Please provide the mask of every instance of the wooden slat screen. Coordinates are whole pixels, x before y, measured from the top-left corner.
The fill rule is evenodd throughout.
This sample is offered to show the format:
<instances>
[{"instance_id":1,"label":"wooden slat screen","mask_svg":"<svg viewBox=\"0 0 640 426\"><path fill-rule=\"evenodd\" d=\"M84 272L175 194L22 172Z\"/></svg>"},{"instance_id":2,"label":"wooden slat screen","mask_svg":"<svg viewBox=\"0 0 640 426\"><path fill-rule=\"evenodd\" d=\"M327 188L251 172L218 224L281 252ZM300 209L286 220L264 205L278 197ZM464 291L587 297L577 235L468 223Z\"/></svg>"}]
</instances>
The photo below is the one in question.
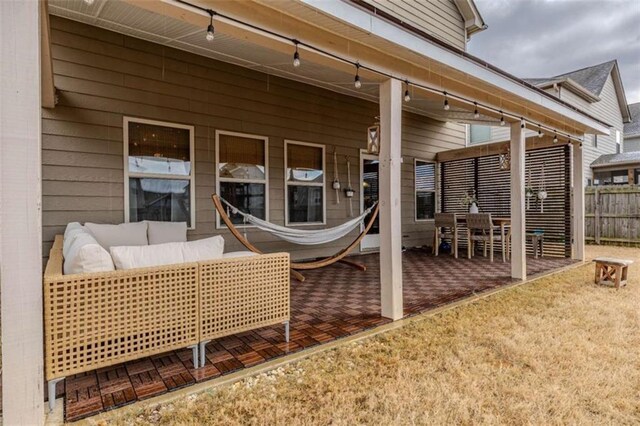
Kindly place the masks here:
<instances>
[{"instance_id":1,"label":"wooden slat screen","mask_svg":"<svg viewBox=\"0 0 640 426\"><path fill-rule=\"evenodd\" d=\"M538 228L545 231L545 256L567 257L571 255L571 162L569 145L528 151L526 155L525 166L526 185L533 187L536 196L531 198L526 214L526 228L528 233ZM476 191L480 211L490 213L495 216L510 216L510 170L500 170L498 155L477 158L452 161L441 163L441 210L445 212L455 212L464 213L469 210L459 202L466 192ZM536 198L542 182L543 164L545 188L549 196L544 202L544 211L541 211L541 202ZM532 254L531 242L527 240L527 252Z\"/></svg>"}]
</instances>

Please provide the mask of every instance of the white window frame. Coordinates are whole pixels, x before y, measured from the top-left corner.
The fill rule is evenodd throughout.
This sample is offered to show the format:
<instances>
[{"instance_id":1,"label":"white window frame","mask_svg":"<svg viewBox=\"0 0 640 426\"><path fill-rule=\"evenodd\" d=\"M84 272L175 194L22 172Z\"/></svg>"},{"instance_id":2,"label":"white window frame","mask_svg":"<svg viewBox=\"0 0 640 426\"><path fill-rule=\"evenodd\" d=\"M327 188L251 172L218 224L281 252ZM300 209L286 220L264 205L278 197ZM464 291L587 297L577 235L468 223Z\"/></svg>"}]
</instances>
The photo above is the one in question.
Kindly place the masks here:
<instances>
[{"instance_id":1,"label":"white window frame","mask_svg":"<svg viewBox=\"0 0 640 426\"><path fill-rule=\"evenodd\" d=\"M433 192L435 200L434 205L434 214L439 212L439 165L436 161L423 159L419 158L414 158L414 195L413 199L414 207L414 221L417 223L434 222L435 218L427 219L418 219L417 214L417 194L427 192ZM417 181L416 175L417 171L417 162L433 164L434 166L434 182L435 188L433 191L429 190L428 191L424 190L418 191L416 183Z\"/></svg>"},{"instance_id":2,"label":"white window frame","mask_svg":"<svg viewBox=\"0 0 640 426\"><path fill-rule=\"evenodd\" d=\"M250 183L265 184L265 220L269 222L269 138L265 136L238 132L222 130L215 130L215 170L216 194L220 195L220 182ZM220 160L219 156L220 136L225 135L242 137L250 139L262 140L264 144L264 152L265 158L264 171L265 175L264 179L250 179L224 178L220 177L219 168ZM221 220L220 214L216 211L216 229L227 229L227 227ZM236 224L235 228L254 228L254 225L250 225Z\"/></svg>"},{"instance_id":3,"label":"white window frame","mask_svg":"<svg viewBox=\"0 0 640 426\"><path fill-rule=\"evenodd\" d=\"M321 144L291 140L284 140L284 188L285 210L285 226L303 226L326 225L327 221L326 206L326 172L327 174L326 168L325 145ZM322 183L304 182L290 182L287 180L288 160L288 144L314 147L322 149L322 164L323 176ZM323 219L321 222L289 223L288 191L289 186L305 186L322 187L322 203Z\"/></svg>"},{"instance_id":4,"label":"white window frame","mask_svg":"<svg viewBox=\"0 0 640 426\"><path fill-rule=\"evenodd\" d=\"M123 116L123 144L124 186L124 218L126 223L130 222L129 178L145 178L175 180L189 180L190 184L190 226L186 229L193 230L196 228L196 209L195 186L195 127L191 125L126 116ZM129 123L139 123L181 129L185 129L189 131L190 171L190 175L176 175L164 174L142 173L129 173Z\"/></svg>"}]
</instances>

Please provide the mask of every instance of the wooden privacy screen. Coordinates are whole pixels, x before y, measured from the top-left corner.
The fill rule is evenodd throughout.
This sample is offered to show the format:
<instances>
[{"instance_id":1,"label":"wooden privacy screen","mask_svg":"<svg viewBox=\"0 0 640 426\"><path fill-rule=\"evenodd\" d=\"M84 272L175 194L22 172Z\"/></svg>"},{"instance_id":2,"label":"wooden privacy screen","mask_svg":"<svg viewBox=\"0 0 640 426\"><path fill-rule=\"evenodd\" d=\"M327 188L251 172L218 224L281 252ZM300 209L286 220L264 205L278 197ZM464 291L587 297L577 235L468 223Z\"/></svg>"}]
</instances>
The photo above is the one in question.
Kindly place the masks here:
<instances>
[{"instance_id":1,"label":"wooden privacy screen","mask_svg":"<svg viewBox=\"0 0 640 426\"><path fill-rule=\"evenodd\" d=\"M525 186L533 188L535 196L530 198L529 207L526 211L526 228L528 232L538 229L544 230L545 236L544 252L545 256L567 257L571 255L571 164L570 147L566 145L527 151L525 163ZM481 157L443 162L440 166L440 180L441 190L440 211L463 213L469 211L460 202L465 193L475 191L481 212L490 213L494 216L508 217L510 213L510 170L500 170L499 155ZM542 205L537 195L542 186L543 174L545 189L549 195ZM533 254L531 241L527 241L527 252Z\"/></svg>"}]
</instances>

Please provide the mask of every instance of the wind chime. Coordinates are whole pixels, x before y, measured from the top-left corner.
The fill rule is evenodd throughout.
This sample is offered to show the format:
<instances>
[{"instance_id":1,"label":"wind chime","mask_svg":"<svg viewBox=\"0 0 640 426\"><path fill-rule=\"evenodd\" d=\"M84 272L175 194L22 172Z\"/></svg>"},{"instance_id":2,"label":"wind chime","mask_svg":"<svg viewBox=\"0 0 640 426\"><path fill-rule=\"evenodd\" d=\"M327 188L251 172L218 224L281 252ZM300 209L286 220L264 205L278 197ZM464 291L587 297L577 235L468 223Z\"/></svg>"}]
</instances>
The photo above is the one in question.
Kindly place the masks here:
<instances>
[{"instance_id":1,"label":"wind chime","mask_svg":"<svg viewBox=\"0 0 640 426\"><path fill-rule=\"evenodd\" d=\"M349 213L351 218L353 216L353 212L352 199L355 193L354 189L353 191L351 180L350 163L349 157L346 157L347 169L347 188L345 188L345 195L349 201Z\"/></svg>"},{"instance_id":2,"label":"wind chime","mask_svg":"<svg viewBox=\"0 0 640 426\"><path fill-rule=\"evenodd\" d=\"M534 192L533 188L531 185L531 169L529 169L527 175L527 179L525 193L527 202L526 203L526 210L530 210L530 204L531 198L535 195Z\"/></svg>"},{"instance_id":3,"label":"wind chime","mask_svg":"<svg viewBox=\"0 0 640 426\"><path fill-rule=\"evenodd\" d=\"M333 154L334 168L334 179L332 184L332 188L335 190L336 198L336 203L340 205L340 189L341 187L339 179L338 170L338 166L336 149L334 148Z\"/></svg>"}]
</instances>

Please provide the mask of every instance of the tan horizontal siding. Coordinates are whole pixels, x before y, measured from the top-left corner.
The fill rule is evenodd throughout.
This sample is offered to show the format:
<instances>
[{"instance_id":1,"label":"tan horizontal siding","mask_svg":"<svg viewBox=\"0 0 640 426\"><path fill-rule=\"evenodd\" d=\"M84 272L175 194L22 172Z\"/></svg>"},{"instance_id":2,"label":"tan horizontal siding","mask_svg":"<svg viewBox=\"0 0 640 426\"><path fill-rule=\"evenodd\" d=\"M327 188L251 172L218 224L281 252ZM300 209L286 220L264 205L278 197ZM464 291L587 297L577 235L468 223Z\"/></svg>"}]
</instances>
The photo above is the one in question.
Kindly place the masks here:
<instances>
[{"instance_id":1,"label":"tan horizontal siding","mask_svg":"<svg viewBox=\"0 0 640 426\"><path fill-rule=\"evenodd\" d=\"M116 223L124 221L123 116L130 116L193 125L195 129L195 196L196 220L195 229L189 231L189 239L196 239L218 234L224 235L228 251L242 248L226 230L217 230L213 206L209 197L216 189L215 166L215 130L225 130L263 135L269 137L269 220L284 225L285 188L284 181L284 139L297 140L325 145L327 227L340 224L348 218L348 201L342 196L339 205L329 184L333 179L333 150L338 154L340 181L346 186L347 171L345 156L351 160L352 187L359 188L359 154L366 144L366 129L379 113L377 104L205 58L52 16L52 34L55 81L60 101L57 108L42 111L43 153L43 243L46 254L54 238L70 221ZM464 126L440 122L407 112L403 116L403 152L402 183L403 231L405 245L431 244L432 226L428 223L414 221L413 158L433 159L438 151L464 146ZM357 231L339 241L319 247L292 246L262 231L247 229L248 238L265 251L289 250L296 259L332 254L343 247L357 235ZM359 213L360 198L358 192L352 201L354 213Z\"/></svg>"},{"instance_id":2,"label":"tan horizontal siding","mask_svg":"<svg viewBox=\"0 0 640 426\"><path fill-rule=\"evenodd\" d=\"M390 14L438 38L459 49L466 50L466 41L464 20L453 0L364 0L368 3L382 11Z\"/></svg>"}]
</instances>

